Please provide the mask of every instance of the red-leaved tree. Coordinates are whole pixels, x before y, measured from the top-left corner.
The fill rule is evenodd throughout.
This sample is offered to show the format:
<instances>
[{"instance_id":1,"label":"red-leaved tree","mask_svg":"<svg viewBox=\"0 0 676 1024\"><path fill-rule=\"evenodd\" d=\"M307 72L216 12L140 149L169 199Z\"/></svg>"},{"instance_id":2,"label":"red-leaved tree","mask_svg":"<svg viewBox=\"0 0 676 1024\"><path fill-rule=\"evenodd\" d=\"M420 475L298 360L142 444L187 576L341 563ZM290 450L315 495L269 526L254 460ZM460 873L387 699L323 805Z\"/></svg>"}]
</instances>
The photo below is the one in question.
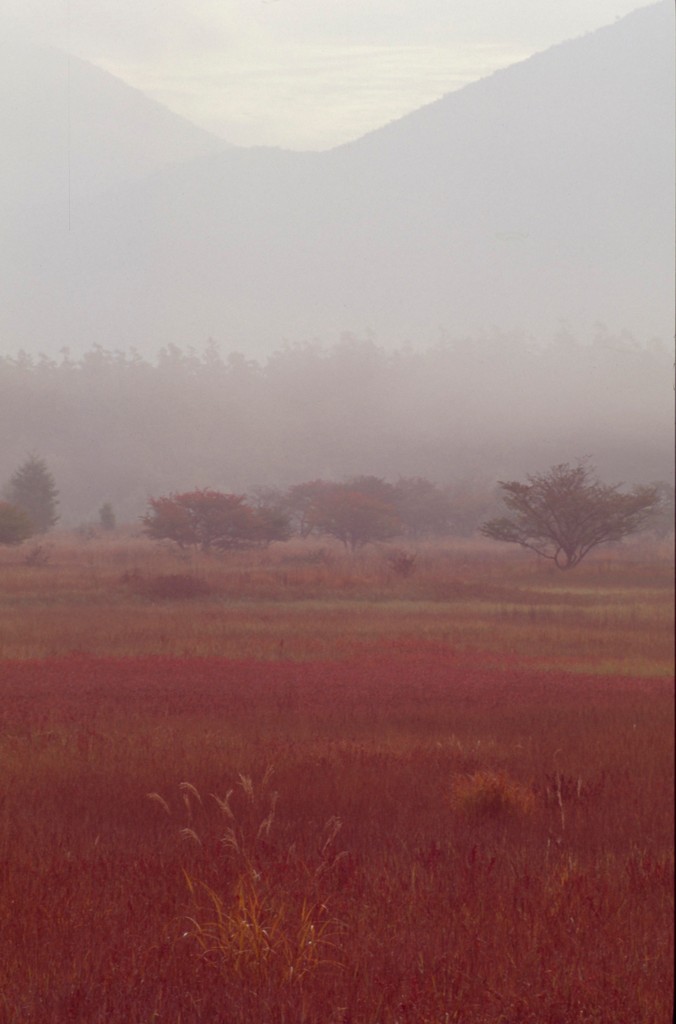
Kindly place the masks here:
<instances>
[{"instance_id":1,"label":"red-leaved tree","mask_svg":"<svg viewBox=\"0 0 676 1024\"><path fill-rule=\"evenodd\" d=\"M401 525L394 508L385 501L355 489L351 484L326 484L317 491L315 501L308 513L312 527L318 532L330 535L341 541L352 552L365 544L389 539L400 532Z\"/></svg>"},{"instance_id":2,"label":"red-leaved tree","mask_svg":"<svg viewBox=\"0 0 676 1024\"><path fill-rule=\"evenodd\" d=\"M245 496L218 492L210 489L203 489L149 499L149 510L142 518L144 531L154 539L169 539L183 546L199 546L204 552L214 548L223 550L246 546L261 540L261 529L255 511L247 506Z\"/></svg>"}]
</instances>

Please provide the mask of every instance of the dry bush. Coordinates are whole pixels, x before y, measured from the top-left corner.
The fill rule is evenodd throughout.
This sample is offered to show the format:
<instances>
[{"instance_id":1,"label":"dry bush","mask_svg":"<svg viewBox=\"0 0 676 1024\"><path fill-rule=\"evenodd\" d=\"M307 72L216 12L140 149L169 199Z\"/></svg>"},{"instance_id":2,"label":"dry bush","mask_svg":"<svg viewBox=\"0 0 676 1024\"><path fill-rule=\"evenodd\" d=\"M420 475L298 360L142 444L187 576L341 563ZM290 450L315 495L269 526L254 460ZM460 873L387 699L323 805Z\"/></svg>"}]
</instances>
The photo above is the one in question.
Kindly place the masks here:
<instances>
[{"instance_id":1,"label":"dry bush","mask_svg":"<svg viewBox=\"0 0 676 1024\"><path fill-rule=\"evenodd\" d=\"M458 776L454 779L450 801L452 809L470 818L490 818L522 816L532 814L535 804L533 791L509 777L505 770L493 771L485 769L469 775Z\"/></svg>"},{"instance_id":2,"label":"dry bush","mask_svg":"<svg viewBox=\"0 0 676 1024\"><path fill-rule=\"evenodd\" d=\"M30 548L25 555L23 560L25 565L33 567L45 566L49 563L51 553L48 545L39 544Z\"/></svg>"},{"instance_id":3,"label":"dry bush","mask_svg":"<svg viewBox=\"0 0 676 1024\"><path fill-rule=\"evenodd\" d=\"M146 598L166 600L180 600L204 597L212 593L213 589L204 579L190 574L170 574L145 577L137 573L124 573L120 580L134 592Z\"/></svg>"},{"instance_id":4,"label":"dry bush","mask_svg":"<svg viewBox=\"0 0 676 1024\"><path fill-rule=\"evenodd\" d=\"M291 542L280 552L278 560L281 565L311 565L330 566L333 560L333 556L326 547L309 547L306 542Z\"/></svg>"},{"instance_id":5,"label":"dry bush","mask_svg":"<svg viewBox=\"0 0 676 1024\"><path fill-rule=\"evenodd\" d=\"M387 553L386 558L388 564L390 568L395 575L405 579L411 576L415 572L417 555L416 553L407 551L402 549L395 549Z\"/></svg>"}]
</instances>

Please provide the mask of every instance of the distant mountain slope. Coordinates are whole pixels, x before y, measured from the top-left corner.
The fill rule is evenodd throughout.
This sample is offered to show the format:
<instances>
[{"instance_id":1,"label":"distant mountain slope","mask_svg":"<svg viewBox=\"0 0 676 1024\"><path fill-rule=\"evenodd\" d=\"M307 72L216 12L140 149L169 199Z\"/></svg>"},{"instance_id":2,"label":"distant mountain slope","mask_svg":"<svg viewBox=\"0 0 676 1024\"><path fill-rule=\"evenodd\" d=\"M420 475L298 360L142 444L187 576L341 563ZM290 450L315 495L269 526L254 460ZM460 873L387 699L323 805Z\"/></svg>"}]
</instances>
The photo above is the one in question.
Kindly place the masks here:
<instances>
[{"instance_id":1,"label":"distant mountain slope","mask_svg":"<svg viewBox=\"0 0 676 1024\"><path fill-rule=\"evenodd\" d=\"M50 202L56 208L67 203L69 191L72 207L79 210L84 199L172 164L201 157L227 148L227 143L181 118L114 76L89 63L54 49L33 47L23 41L0 41L0 136L3 140L0 168L0 208L19 217L27 206L41 206L43 213Z\"/></svg>"},{"instance_id":2,"label":"distant mountain slope","mask_svg":"<svg viewBox=\"0 0 676 1024\"><path fill-rule=\"evenodd\" d=\"M662 3L640 10L606 28L558 46L464 88L335 152L347 176L362 181L379 205L378 225L390 243L409 240L400 227L406 223L431 305L441 314L456 308L461 329L471 328L483 308L487 323L529 325L529 312L585 322L601 319L636 330L671 334L673 311L674 138L675 94L672 4ZM402 316L406 318L407 262L404 245L393 248ZM393 232L390 212L406 206L410 215ZM449 302L438 300L446 286Z\"/></svg>"},{"instance_id":3,"label":"distant mountain slope","mask_svg":"<svg viewBox=\"0 0 676 1024\"><path fill-rule=\"evenodd\" d=\"M465 334L491 328L549 333L562 319L581 329L599 320L640 335L671 336L673 309L674 58L672 50L673 10L666 0L585 37L558 46L448 96L349 145L321 154L229 149L190 164L178 165L96 198L72 220L70 233L36 219L16 236L1 277L8 289L0 304L3 347L57 350L62 345L137 348L151 353L164 343L201 346L210 334L232 348L264 353L288 339L335 335L339 330L372 328L381 341L431 341L440 333Z\"/></svg>"}]
</instances>

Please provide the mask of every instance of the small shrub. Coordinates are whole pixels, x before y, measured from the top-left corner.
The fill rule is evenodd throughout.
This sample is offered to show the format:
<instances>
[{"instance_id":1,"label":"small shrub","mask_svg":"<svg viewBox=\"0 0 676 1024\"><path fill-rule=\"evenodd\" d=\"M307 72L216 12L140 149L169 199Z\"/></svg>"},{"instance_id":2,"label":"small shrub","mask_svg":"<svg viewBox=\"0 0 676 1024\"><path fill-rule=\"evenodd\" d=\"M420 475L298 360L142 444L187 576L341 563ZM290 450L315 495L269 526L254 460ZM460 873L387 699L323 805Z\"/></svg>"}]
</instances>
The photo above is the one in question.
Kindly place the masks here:
<instances>
[{"instance_id":1,"label":"small shrub","mask_svg":"<svg viewBox=\"0 0 676 1024\"><path fill-rule=\"evenodd\" d=\"M32 536L35 531L34 527L28 515L24 510L4 501L0 501L0 544L14 545L18 544Z\"/></svg>"},{"instance_id":2,"label":"small shrub","mask_svg":"<svg viewBox=\"0 0 676 1024\"><path fill-rule=\"evenodd\" d=\"M310 550L303 550L286 554L280 559L280 564L284 565L317 566L330 566L333 561L331 554L323 547Z\"/></svg>"},{"instance_id":3,"label":"small shrub","mask_svg":"<svg viewBox=\"0 0 676 1024\"><path fill-rule=\"evenodd\" d=\"M411 576L415 570L416 554L404 550L398 549L388 553L387 560L392 571L398 576L402 578L407 578Z\"/></svg>"},{"instance_id":4,"label":"small shrub","mask_svg":"<svg viewBox=\"0 0 676 1024\"><path fill-rule=\"evenodd\" d=\"M136 573L130 574L126 572L122 580L133 588L135 592L145 597L154 599L173 600L181 600L201 597L212 593L212 588L203 580L191 574L176 574L158 575L145 578Z\"/></svg>"},{"instance_id":5,"label":"small shrub","mask_svg":"<svg viewBox=\"0 0 676 1024\"><path fill-rule=\"evenodd\" d=\"M49 563L50 556L50 552L45 546L40 544L31 548L24 558L24 564L28 566L43 566Z\"/></svg>"},{"instance_id":6,"label":"small shrub","mask_svg":"<svg viewBox=\"0 0 676 1024\"><path fill-rule=\"evenodd\" d=\"M455 779L451 799L453 809L473 818L488 818L522 816L531 813L534 807L534 795L530 790L511 778L503 771L482 770L469 776L460 776Z\"/></svg>"}]
</instances>

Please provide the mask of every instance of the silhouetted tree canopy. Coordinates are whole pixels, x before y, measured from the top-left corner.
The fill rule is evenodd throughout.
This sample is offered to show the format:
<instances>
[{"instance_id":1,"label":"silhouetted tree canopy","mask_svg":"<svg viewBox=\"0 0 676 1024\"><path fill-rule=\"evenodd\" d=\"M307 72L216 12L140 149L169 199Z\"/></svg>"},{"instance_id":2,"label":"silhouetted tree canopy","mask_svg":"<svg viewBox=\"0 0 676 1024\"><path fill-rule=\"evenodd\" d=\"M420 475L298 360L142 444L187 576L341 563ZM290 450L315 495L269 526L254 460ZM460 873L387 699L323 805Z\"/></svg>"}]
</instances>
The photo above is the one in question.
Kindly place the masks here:
<instances>
[{"instance_id":1,"label":"silhouetted tree canopy","mask_svg":"<svg viewBox=\"0 0 676 1024\"><path fill-rule=\"evenodd\" d=\"M393 489L394 504L404 533L414 538L429 536L439 536L448 532L453 516L453 508L449 496L437 485L430 481L420 477L399 478Z\"/></svg>"},{"instance_id":2,"label":"silhouetted tree canopy","mask_svg":"<svg viewBox=\"0 0 676 1024\"><path fill-rule=\"evenodd\" d=\"M432 481L454 504L450 531L471 534L478 523L494 514L487 507L495 479L519 479L531 467L566 461L571 452L591 451L603 477L644 482L673 479L673 392L668 385L673 357L665 346L635 343L631 337L600 332L593 341L577 342L566 334L547 340L492 332L472 338L445 338L433 347L391 349L366 338L345 338L338 343L289 344L259 362L211 345L203 352L168 347L153 361L134 353L95 348L81 357L0 356L0 482L5 483L29 451L43 454L59 482L61 519L70 524L96 521L103 501L112 502L119 523L132 521L144 512L149 495L164 495L200 486L243 495L257 484L281 488L318 479L341 481L370 474L397 487L397 479ZM442 497L415 487L401 487L399 510L409 537L434 535L444 514Z\"/></svg>"},{"instance_id":3,"label":"silhouetted tree canopy","mask_svg":"<svg viewBox=\"0 0 676 1024\"><path fill-rule=\"evenodd\" d=\"M592 467L582 463L574 467L565 463L527 477L526 484L517 481L501 482L502 498L507 514L487 521L481 528L481 533L491 539L519 544L553 561L561 569L573 568L593 549L599 545L618 540L639 530L646 524L659 502L658 490L653 486L634 487L629 493L620 492L621 485L605 485L598 480Z\"/></svg>"}]
</instances>

